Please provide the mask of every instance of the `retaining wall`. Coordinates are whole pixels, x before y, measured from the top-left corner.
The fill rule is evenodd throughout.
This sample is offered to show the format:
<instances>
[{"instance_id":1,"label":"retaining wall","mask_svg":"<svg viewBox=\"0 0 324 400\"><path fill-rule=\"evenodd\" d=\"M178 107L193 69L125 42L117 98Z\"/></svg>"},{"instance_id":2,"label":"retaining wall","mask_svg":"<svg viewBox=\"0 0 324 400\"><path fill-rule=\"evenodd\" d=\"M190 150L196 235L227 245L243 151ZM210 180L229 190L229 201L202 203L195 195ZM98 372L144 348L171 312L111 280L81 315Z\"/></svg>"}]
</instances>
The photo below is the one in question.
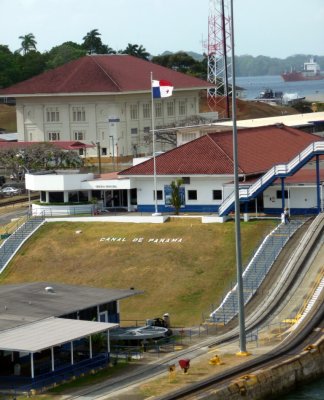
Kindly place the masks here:
<instances>
[{"instance_id":1,"label":"retaining wall","mask_svg":"<svg viewBox=\"0 0 324 400\"><path fill-rule=\"evenodd\" d=\"M202 399L207 400L236 400L244 398L251 400L262 400L277 397L292 390L299 384L309 382L324 375L324 338L310 346L299 354L290 358L283 362L266 369L260 369L251 374L243 376L230 382L228 386L213 390L213 392L205 395Z\"/></svg>"}]
</instances>

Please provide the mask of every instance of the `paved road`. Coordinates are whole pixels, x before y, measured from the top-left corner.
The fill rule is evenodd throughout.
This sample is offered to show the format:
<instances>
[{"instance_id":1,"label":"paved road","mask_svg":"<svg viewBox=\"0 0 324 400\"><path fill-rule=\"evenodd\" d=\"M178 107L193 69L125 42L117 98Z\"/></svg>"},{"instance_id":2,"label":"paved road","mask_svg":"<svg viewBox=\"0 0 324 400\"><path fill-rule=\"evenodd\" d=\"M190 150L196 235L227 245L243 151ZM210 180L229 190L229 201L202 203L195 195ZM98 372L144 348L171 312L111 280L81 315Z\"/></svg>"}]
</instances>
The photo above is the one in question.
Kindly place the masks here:
<instances>
[{"instance_id":1,"label":"paved road","mask_svg":"<svg viewBox=\"0 0 324 400\"><path fill-rule=\"evenodd\" d=\"M25 206L21 206L20 204L18 208L18 206L8 206L4 208L0 207L0 227L7 224L11 222L12 219L19 218L27 214L28 208Z\"/></svg>"}]
</instances>

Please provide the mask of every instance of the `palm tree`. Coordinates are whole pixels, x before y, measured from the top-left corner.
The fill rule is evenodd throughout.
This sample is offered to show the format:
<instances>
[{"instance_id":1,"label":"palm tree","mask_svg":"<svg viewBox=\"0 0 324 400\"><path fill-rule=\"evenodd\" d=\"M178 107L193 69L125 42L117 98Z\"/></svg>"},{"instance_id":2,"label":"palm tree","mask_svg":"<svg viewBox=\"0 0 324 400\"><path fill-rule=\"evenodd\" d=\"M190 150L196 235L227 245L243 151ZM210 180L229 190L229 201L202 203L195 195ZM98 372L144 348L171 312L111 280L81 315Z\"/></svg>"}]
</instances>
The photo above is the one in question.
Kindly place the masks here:
<instances>
[{"instance_id":1,"label":"palm tree","mask_svg":"<svg viewBox=\"0 0 324 400\"><path fill-rule=\"evenodd\" d=\"M182 201L180 193L180 188L183 183L183 181L182 179L178 179L176 180L171 182L170 187L171 185L171 194L170 205L173 206L175 210L175 214L178 215L179 213L180 208L182 204Z\"/></svg>"},{"instance_id":2,"label":"palm tree","mask_svg":"<svg viewBox=\"0 0 324 400\"><path fill-rule=\"evenodd\" d=\"M150 55L142 45L132 44L128 43L128 44L125 50L122 51L122 54L126 54L134 56L140 58L148 60L148 59Z\"/></svg>"},{"instance_id":3,"label":"palm tree","mask_svg":"<svg viewBox=\"0 0 324 400\"><path fill-rule=\"evenodd\" d=\"M90 54L95 53L99 53L102 46L102 42L100 37L101 35L98 30L99 29L94 29L89 32L83 37L83 41L84 41L82 45L85 49L89 51Z\"/></svg>"},{"instance_id":4,"label":"palm tree","mask_svg":"<svg viewBox=\"0 0 324 400\"><path fill-rule=\"evenodd\" d=\"M18 36L20 37L18 38L22 40L21 44L21 48L17 51L22 52L22 50L24 55L29 52L33 50L37 51L36 46L37 42L36 42L34 34L30 33L23 36Z\"/></svg>"}]
</instances>

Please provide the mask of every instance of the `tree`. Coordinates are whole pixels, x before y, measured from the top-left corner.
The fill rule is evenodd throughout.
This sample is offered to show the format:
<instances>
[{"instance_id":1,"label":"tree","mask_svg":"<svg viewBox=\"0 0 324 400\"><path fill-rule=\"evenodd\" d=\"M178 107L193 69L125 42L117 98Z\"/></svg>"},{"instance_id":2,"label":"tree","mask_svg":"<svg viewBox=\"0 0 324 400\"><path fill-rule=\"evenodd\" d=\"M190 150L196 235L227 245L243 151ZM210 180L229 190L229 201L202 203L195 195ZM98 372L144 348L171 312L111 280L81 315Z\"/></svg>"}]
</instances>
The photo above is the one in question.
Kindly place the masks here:
<instances>
[{"instance_id":1,"label":"tree","mask_svg":"<svg viewBox=\"0 0 324 400\"><path fill-rule=\"evenodd\" d=\"M46 64L46 68L55 68L71 61L79 58L86 55L86 50L80 45L76 43L72 42L66 42L58 46L52 48L48 53L48 60Z\"/></svg>"},{"instance_id":2,"label":"tree","mask_svg":"<svg viewBox=\"0 0 324 400\"><path fill-rule=\"evenodd\" d=\"M175 210L175 214L178 215L182 203L181 198L180 192L180 188L183 183L183 181L182 179L178 179L176 180L171 182L170 187L171 185L171 194L170 205L173 206Z\"/></svg>"},{"instance_id":3,"label":"tree","mask_svg":"<svg viewBox=\"0 0 324 400\"><path fill-rule=\"evenodd\" d=\"M6 168L12 172L14 179L19 180L23 176L26 171L45 170L49 170L59 168L63 168L80 167L83 162L77 153L73 151L67 151L60 149L53 144L49 143L36 143L26 147L14 147L2 149L0 151L0 163L1 167Z\"/></svg>"},{"instance_id":4,"label":"tree","mask_svg":"<svg viewBox=\"0 0 324 400\"><path fill-rule=\"evenodd\" d=\"M116 53L114 50L107 45L103 44L100 37L101 35L98 30L99 29L94 29L89 32L83 38L83 42L82 47L90 53L88 54L112 54Z\"/></svg>"},{"instance_id":5,"label":"tree","mask_svg":"<svg viewBox=\"0 0 324 400\"><path fill-rule=\"evenodd\" d=\"M150 53L147 52L145 48L141 45L134 44L128 43L128 44L125 50L121 51L122 54L126 54L130 55L143 59L148 60L150 56Z\"/></svg>"},{"instance_id":6,"label":"tree","mask_svg":"<svg viewBox=\"0 0 324 400\"><path fill-rule=\"evenodd\" d=\"M23 52L24 55L33 50L36 51L36 47L37 41L36 43L35 36L31 33L30 33L23 36L19 36L19 40L20 38L22 40L21 44L21 48L17 51L19 52Z\"/></svg>"}]
</instances>

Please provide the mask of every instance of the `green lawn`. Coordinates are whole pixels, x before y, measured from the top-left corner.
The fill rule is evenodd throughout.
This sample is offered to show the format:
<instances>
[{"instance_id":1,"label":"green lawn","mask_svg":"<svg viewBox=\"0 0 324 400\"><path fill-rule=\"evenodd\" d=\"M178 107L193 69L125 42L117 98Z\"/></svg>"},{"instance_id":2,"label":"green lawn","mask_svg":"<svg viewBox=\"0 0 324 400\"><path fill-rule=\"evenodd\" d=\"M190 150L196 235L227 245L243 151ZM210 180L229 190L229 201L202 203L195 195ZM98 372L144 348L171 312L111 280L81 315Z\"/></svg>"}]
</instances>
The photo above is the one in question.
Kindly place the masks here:
<instances>
[{"instance_id":1,"label":"green lawn","mask_svg":"<svg viewBox=\"0 0 324 400\"><path fill-rule=\"evenodd\" d=\"M46 223L21 249L1 278L1 284L45 280L53 283L57 282L111 288L133 288L144 291L143 294L121 301L121 315L123 320L140 320L161 316L168 311L172 324L188 326L202 322L202 314L207 315L211 310L211 305L219 303L224 291L236 277L234 221L223 224L203 224L197 219L174 219L164 224L75 223ZM252 221L241 224L243 259L247 260L255 249L256 245L275 225L276 221ZM114 242L100 239L113 237L122 239ZM78 229L83 233L77 234Z\"/></svg>"}]
</instances>

